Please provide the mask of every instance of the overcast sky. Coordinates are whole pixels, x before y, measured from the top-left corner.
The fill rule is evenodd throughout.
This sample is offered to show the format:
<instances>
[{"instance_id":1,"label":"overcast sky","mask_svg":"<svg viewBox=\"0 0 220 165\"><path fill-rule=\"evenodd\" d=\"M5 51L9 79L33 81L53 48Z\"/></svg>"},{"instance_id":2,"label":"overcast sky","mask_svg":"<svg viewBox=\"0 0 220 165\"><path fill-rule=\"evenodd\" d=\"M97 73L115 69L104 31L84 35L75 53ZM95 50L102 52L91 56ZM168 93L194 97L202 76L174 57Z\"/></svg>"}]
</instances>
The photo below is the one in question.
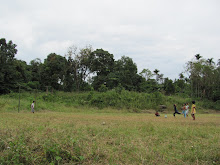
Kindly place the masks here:
<instances>
[{"instance_id":1,"label":"overcast sky","mask_svg":"<svg viewBox=\"0 0 220 165\"><path fill-rule=\"evenodd\" d=\"M180 73L184 70L185 63L190 60L198 53L205 58L214 58L215 63L220 57L220 0L61 0L0 0L0 38L6 38L7 41L12 40L17 46L18 52L16 56L17 59L25 60L29 64L30 61L36 58L40 58L43 62L47 55L53 52L63 56L65 55L69 46L74 45L81 48L91 44L94 50L102 48L112 54L117 61L123 55L130 57L137 65L139 73L145 68L152 71L158 69L164 76L173 79L178 78Z\"/></svg>"}]
</instances>

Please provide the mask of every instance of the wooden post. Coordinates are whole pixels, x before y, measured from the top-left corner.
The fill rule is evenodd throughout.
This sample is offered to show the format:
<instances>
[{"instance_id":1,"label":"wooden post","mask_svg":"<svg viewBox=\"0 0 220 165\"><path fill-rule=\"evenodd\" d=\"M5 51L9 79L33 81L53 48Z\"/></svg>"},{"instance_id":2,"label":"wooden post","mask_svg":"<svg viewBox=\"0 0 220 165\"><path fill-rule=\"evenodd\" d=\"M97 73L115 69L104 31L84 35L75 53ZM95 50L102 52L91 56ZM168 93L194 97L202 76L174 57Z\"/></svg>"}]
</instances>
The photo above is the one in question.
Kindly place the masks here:
<instances>
[{"instance_id":1,"label":"wooden post","mask_svg":"<svg viewBox=\"0 0 220 165\"><path fill-rule=\"evenodd\" d=\"M18 112L19 114L20 106L20 84L19 87L19 101L18 108Z\"/></svg>"}]
</instances>

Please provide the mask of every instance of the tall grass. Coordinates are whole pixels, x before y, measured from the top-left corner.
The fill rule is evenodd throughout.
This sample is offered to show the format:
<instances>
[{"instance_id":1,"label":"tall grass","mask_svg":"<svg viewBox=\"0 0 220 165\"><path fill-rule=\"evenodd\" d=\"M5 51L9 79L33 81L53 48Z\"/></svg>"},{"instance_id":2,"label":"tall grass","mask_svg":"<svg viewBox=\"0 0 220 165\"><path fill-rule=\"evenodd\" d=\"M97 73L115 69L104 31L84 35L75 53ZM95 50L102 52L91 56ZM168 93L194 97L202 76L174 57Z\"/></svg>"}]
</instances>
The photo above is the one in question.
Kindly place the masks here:
<instances>
[{"instance_id":1,"label":"tall grass","mask_svg":"<svg viewBox=\"0 0 220 165\"><path fill-rule=\"evenodd\" d=\"M83 108L92 109L100 109L107 108L121 110L125 109L130 112L139 112L142 110L147 110L151 109L158 110L161 103L167 106L167 111L173 111L173 104L177 104L179 109L185 102L191 103L192 99L179 96L165 96L158 92L152 93L145 93L131 92L123 90L119 92L115 90L104 92L94 92L96 91L78 93L56 92L52 94L40 93L31 93L25 92L20 94L20 104L19 111L29 111L31 102L36 99L36 110L41 111L49 110L52 111L63 111L69 112L74 110L78 110ZM0 95L0 111L14 112L18 111L19 97L19 93L13 93L6 95ZM208 108L217 109L220 103L218 102L215 103L207 101L196 100L197 105L201 113L201 109Z\"/></svg>"}]
</instances>

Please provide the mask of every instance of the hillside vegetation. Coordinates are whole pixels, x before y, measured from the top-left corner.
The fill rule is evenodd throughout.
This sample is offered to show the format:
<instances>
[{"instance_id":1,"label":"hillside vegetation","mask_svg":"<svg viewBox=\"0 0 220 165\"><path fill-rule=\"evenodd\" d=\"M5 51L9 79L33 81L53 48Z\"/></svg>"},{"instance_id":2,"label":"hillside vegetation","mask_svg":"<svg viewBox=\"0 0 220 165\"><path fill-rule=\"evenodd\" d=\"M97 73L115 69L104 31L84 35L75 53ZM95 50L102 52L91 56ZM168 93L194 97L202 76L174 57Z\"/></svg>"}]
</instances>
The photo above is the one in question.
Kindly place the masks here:
<instances>
[{"instance_id":1,"label":"hillside vegetation","mask_svg":"<svg viewBox=\"0 0 220 165\"><path fill-rule=\"evenodd\" d=\"M168 108L165 109L167 113L173 112L173 104L177 104L178 110L182 107L183 103L191 103L192 99L182 95L166 96L159 92L151 93L152 94L145 93L131 92L124 90L120 91L114 90L110 90L112 91L100 92L93 91L87 92L79 92L81 93L74 92L70 93L66 92L55 92L47 94L43 92L38 92L32 93L26 92L20 93L12 93L5 95L0 95L0 112L17 112L19 107L19 111L30 111L30 105L34 99L36 102L35 107L36 111L50 111L69 112L80 111L80 109L95 110L99 111L102 109L112 109L119 111L136 112L140 112L150 110L161 110L158 105L164 105ZM197 108L199 113L207 112L211 109L216 111L220 110L220 101L214 102L206 100L196 100ZM19 96L20 98L20 107L19 104Z\"/></svg>"},{"instance_id":2,"label":"hillside vegetation","mask_svg":"<svg viewBox=\"0 0 220 165\"><path fill-rule=\"evenodd\" d=\"M151 108L160 103L166 102L167 99L161 99L161 94L172 95L179 95L192 98L186 102L189 102L194 97L199 98L205 101L206 99L216 102L215 104L219 104L220 96L220 58L215 62L213 58L205 59L200 54L196 54L192 60L187 62L182 73L179 73L179 77L174 80L164 76L163 72L155 68L153 71L147 68L138 73L138 67L131 57L123 56L119 60L114 59L114 55L105 50L101 49L93 50L91 46L80 49L75 46L69 47L65 56L59 55L55 53L50 53L44 61L37 58L32 60L29 65L24 61L15 59L17 52L16 45L11 41L7 42L5 38L0 38L0 94L7 94L13 92L18 92L21 90L30 91L39 90L43 91L48 90L52 91L75 92L95 91L104 92L109 91L105 94L91 94L88 98L84 98L83 95L78 95L86 103L71 101L75 104L89 104L93 106L103 107L110 106L118 108L122 108L127 107L140 109ZM123 90L134 91L130 93L124 91L122 95L115 94L112 90L119 92ZM50 100L52 98L48 96L45 100ZM59 101L55 96L54 101ZM65 98L64 101L69 100L69 98ZM140 95L133 92L140 92Z\"/></svg>"}]
</instances>

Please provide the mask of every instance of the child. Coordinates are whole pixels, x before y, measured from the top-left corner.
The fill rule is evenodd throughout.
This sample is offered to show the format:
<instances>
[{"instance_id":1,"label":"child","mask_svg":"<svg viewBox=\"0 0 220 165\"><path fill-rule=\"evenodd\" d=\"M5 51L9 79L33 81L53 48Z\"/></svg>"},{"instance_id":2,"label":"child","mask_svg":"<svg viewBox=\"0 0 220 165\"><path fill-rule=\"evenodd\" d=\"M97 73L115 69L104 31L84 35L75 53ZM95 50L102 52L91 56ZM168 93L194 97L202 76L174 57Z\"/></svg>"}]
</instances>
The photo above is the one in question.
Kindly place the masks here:
<instances>
[{"instance_id":1,"label":"child","mask_svg":"<svg viewBox=\"0 0 220 165\"><path fill-rule=\"evenodd\" d=\"M157 111L156 110L155 116L158 117L160 116L159 112Z\"/></svg>"},{"instance_id":2,"label":"child","mask_svg":"<svg viewBox=\"0 0 220 165\"><path fill-rule=\"evenodd\" d=\"M175 114L182 114L180 113L179 113L176 107L176 104L174 104L174 109L175 113L174 111L173 115L175 118Z\"/></svg>"},{"instance_id":3,"label":"child","mask_svg":"<svg viewBox=\"0 0 220 165\"><path fill-rule=\"evenodd\" d=\"M185 119L186 117L186 104L183 104L182 110L182 114L184 114Z\"/></svg>"},{"instance_id":4,"label":"child","mask_svg":"<svg viewBox=\"0 0 220 165\"><path fill-rule=\"evenodd\" d=\"M31 112L34 113L34 105L35 101L33 101L33 103L31 105Z\"/></svg>"},{"instance_id":5,"label":"child","mask_svg":"<svg viewBox=\"0 0 220 165\"><path fill-rule=\"evenodd\" d=\"M195 102L196 101L192 101L191 114L191 115L193 118L194 121L195 119L196 107Z\"/></svg>"}]
</instances>

